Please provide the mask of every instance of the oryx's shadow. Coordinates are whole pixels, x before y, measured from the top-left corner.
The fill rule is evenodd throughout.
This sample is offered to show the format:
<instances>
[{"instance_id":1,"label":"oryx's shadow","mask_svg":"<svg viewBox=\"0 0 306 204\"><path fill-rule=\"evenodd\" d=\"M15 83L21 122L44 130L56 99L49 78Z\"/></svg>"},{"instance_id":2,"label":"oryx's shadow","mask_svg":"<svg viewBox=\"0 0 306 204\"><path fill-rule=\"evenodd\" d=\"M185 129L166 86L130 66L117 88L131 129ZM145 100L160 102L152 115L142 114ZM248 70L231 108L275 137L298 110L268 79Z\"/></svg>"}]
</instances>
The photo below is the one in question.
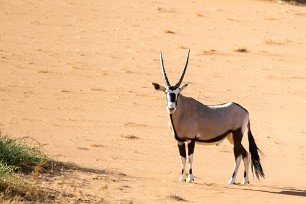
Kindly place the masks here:
<instances>
[{"instance_id":1,"label":"oryx's shadow","mask_svg":"<svg viewBox=\"0 0 306 204\"><path fill-rule=\"evenodd\" d=\"M306 197L306 189L301 189L290 187L284 187L268 186L264 185L264 186L251 185L247 186L240 184L236 184L233 186L225 185L221 184L209 183L204 182L206 183L202 184L198 183L198 184L203 185L214 188L219 189L227 189L239 191L261 192L264 193L277 194L282 195L295 196ZM262 189L258 189L258 187L264 188Z\"/></svg>"},{"instance_id":2,"label":"oryx's shadow","mask_svg":"<svg viewBox=\"0 0 306 204\"><path fill-rule=\"evenodd\" d=\"M261 192L275 194L286 195L293 196L297 196L306 197L306 190L304 189L287 188L276 187L270 186L264 186L264 187L273 189L271 190L267 190L251 189L243 189L241 190L252 191Z\"/></svg>"}]
</instances>

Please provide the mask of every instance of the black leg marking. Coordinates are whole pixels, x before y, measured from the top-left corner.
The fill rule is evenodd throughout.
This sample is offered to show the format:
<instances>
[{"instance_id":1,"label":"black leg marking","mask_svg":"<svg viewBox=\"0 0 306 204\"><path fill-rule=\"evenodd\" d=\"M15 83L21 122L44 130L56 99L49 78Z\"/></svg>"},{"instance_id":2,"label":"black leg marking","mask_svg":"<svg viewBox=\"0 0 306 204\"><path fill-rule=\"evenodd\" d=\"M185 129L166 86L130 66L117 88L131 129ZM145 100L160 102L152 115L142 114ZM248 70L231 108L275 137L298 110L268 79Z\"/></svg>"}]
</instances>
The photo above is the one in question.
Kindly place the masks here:
<instances>
[{"instance_id":1,"label":"black leg marking","mask_svg":"<svg viewBox=\"0 0 306 204\"><path fill-rule=\"evenodd\" d=\"M235 176L235 172L234 170L232 177L233 179Z\"/></svg>"},{"instance_id":2,"label":"black leg marking","mask_svg":"<svg viewBox=\"0 0 306 204\"><path fill-rule=\"evenodd\" d=\"M239 130L233 131L232 135L233 134L234 150L234 155L236 160L240 155L242 155L243 158L247 157L247 152L244 147L243 147L241 143L243 135L241 131L241 129L237 129Z\"/></svg>"},{"instance_id":3,"label":"black leg marking","mask_svg":"<svg viewBox=\"0 0 306 204\"><path fill-rule=\"evenodd\" d=\"M244 179L246 176L246 171L244 171Z\"/></svg>"},{"instance_id":4,"label":"black leg marking","mask_svg":"<svg viewBox=\"0 0 306 204\"><path fill-rule=\"evenodd\" d=\"M185 143L181 143L183 144L178 144L179 152L181 157L186 158L186 150Z\"/></svg>"},{"instance_id":5,"label":"black leg marking","mask_svg":"<svg viewBox=\"0 0 306 204\"><path fill-rule=\"evenodd\" d=\"M189 174L192 174L192 169L189 169Z\"/></svg>"},{"instance_id":6,"label":"black leg marking","mask_svg":"<svg viewBox=\"0 0 306 204\"><path fill-rule=\"evenodd\" d=\"M195 139L193 139L189 141L191 142L189 143L188 144L188 156L189 156L194 153L195 143Z\"/></svg>"}]
</instances>

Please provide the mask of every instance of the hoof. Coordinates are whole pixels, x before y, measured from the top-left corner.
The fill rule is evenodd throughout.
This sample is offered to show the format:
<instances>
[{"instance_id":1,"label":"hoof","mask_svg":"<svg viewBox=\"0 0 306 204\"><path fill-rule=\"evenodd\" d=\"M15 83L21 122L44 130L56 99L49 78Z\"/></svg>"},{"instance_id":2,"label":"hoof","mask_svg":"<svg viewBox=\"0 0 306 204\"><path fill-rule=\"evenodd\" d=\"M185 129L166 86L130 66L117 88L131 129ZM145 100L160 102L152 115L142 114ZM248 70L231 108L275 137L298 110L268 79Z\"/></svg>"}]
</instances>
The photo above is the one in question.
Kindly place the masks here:
<instances>
[{"instance_id":1,"label":"hoof","mask_svg":"<svg viewBox=\"0 0 306 204\"><path fill-rule=\"evenodd\" d=\"M242 183L240 184L245 185L250 184L249 181L242 181Z\"/></svg>"},{"instance_id":2,"label":"hoof","mask_svg":"<svg viewBox=\"0 0 306 204\"><path fill-rule=\"evenodd\" d=\"M181 175L181 177L179 179L180 182L185 182L186 180L186 175Z\"/></svg>"},{"instance_id":3,"label":"hoof","mask_svg":"<svg viewBox=\"0 0 306 204\"><path fill-rule=\"evenodd\" d=\"M189 183L194 181L193 176L194 175L188 175L187 180L186 178L186 182L190 182Z\"/></svg>"},{"instance_id":4,"label":"hoof","mask_svg":"<svg viewBox=\"0 0 306 204\"><path fill-rule=\"evenodd\" d=\"M230 184L236 184L234 180L231 180L227 183Z\"/></svg>"}]
</instances>

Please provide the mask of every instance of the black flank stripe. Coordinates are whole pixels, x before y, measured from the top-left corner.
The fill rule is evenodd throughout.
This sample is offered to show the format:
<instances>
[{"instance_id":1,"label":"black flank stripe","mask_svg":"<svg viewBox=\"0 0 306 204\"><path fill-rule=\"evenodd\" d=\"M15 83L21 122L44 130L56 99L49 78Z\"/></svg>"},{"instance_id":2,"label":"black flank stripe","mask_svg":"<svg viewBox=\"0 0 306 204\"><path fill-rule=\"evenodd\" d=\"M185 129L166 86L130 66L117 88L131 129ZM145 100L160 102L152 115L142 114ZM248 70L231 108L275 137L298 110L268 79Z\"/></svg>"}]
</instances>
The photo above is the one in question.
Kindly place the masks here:
<instances>
[{"instance_id":1,"label":"black flank stripe","mask_svg":"<svg viewBox=\"0 0 306 204\"><path fill-rule=\"evenodd\" d=\"M233 132L232 130L228 130L228 131L221 135L211 139L207 140L201 140L197 138L196 139L197 142L210 143L214 143L222 140L229 134Z\"/></svg>"}]
</instances>

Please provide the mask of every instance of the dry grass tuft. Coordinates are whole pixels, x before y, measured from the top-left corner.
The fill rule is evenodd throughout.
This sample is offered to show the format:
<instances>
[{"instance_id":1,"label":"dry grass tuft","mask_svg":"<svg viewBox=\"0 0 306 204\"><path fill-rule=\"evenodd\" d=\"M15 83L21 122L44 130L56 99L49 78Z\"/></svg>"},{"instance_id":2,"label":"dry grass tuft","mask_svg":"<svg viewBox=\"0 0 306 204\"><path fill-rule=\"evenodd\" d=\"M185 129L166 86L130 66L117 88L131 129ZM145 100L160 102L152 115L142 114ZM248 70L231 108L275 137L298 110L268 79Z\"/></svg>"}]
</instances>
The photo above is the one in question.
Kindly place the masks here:
<instances>
[{"instance_id":1,"label":"dry grass tuft","mask_svg":"<svg viewBox=\"0 0 306 204\"><path fill-rule=\"evenodd\" d=\"M284 43L274 41L274 40L269 39L265 39L265 44L272 45L281 45Z\"/></svg>"},{"instance_id":2,"label":"dry grass tuft","mask_svg":"<svg viewBox=\"0 0 306 204\"><path fill-rule=\"evenodd\" d=\"M70 93L72 91L65 89L64 89L60 92L66 93Z\"/></svg>"},{"instance_id":3,"label":"dry grass tuft","mask_svg":"<svg viewBox=\"0 0 306 204\"><path fill-rule=\"evenodd\" d=\"M132 71L128 70L124 70L124 73L129 74L135 73Z\"/></svg>"},{"instance_id":4,"label":"dry grass tuft","mask_svg":"<svg viewBox=\"0 0 306 204\"><path fill-rule=\"evenodd\" d=\"M131 139L140 139L138 137L132 134L122 134L120 135L122 138Z\"/></svg>"},{"instance_id":5,"label":"dry grass tuft","mask_svg":"<svg viewBox=\"0 0 306 204\"><path fill-rule=\"evenodd\" d=\"M204 17L204 15L202 13L198 12L195 14L199 17Z\"/></svg>"},{"instance_id":6,"label":"dry grass tuft","mask_svg":"<svg viewBox=\"0 0 306 204\"><path fill-rule=\"evenodd\" d=\"M42 70L38 70L38 73L42 73L45 74L49 73L49 71L44 69L40 69Z\"/></svg>"},{"instance_id":7,"label":"dry grass tuft","mask_svg":"<svg viewBox=\"0 0 306 204\"><path fill-rule=\"evenodd\" d=\"M96 148L100 147L103 147L103 145L99 144L92 144L89 146L94 147L98 147Z\"/></svg>"},{"instance_id":8,"label":"dry grass tuft","mask_svg":"<svg viewBox=\"0 0 306 204\"><path fill-rule=\"evenodd\" d=\"M175 13L175 10L173 9L168 9L162 8L159 6L155 6L155 10L159 13L163 13L161 12L168 13Z\"/></svg>"},{"instance_id":9,"label":"dry grass tuft","mask_svg":"<svg viewBox=\"0 0 306 204\"><path fill-rule=\"evenodd\" d=\"M102 186L99 190L104 190L108 189L108 185L106 184Z\"/></svg>"},{"instance_id":10,"label":"dry grass tuft","mask_svg":"<svg viewBox=\"0 0 306 204\"><path fill-rule=\"evenodd\" d=\"M209 49L211 50L203 50L202 53L204 55L211 55L216 54L217 50L213 49Z\"/></svg>"},{"instance_id":11,"label":"dry grass tuft","mask_svg":"<svg viewBox=\"0 0 306 204\"><path fill-rule=\"evenodd\" d=\"M173 199L177 201L187 201L187 200L176 194L171 193L169 196L169 198Z\"/></svg>"},{"instance_id":12,"label":"dry grass tuft","mask_svg":"<svg viewBox=\"0 0 306 204\"><path fill-rule=\"evenodd\" d=\"M164 30L165 33L170 34L176 34L174 31L170 30L166 29L168 30Z\"/></svg>"},{"instance_id":13,"label":"dry grass tuft","mask_svg":"<svg viewBox=\"0 0 306 204\"><path fill-rule=\"evenodd\" d=\"M180 45L177 47L180 49L188 49L186 46Z\"/></svg>"},{"instance_id":14,"label":"dry grass tuft","mask_svg":"<svg viewBox=\"0 0 306 204\"><path fill-rule=\"evenodd\" d=\"M249 51L244 47L241 47L234 49L234 52L238 52L245 53Z\"/></svg>"},{"instance_id":15,"label":"dry grass tuft","mask_svg":"<svg viewBox=\"0 0 306 204\"><path fill-rule=\"evenodd\" d=\"M158 6L155 6L155 8L157 12L161 12L162 10L162 8Z\"/></svg>"}]
</instances>

